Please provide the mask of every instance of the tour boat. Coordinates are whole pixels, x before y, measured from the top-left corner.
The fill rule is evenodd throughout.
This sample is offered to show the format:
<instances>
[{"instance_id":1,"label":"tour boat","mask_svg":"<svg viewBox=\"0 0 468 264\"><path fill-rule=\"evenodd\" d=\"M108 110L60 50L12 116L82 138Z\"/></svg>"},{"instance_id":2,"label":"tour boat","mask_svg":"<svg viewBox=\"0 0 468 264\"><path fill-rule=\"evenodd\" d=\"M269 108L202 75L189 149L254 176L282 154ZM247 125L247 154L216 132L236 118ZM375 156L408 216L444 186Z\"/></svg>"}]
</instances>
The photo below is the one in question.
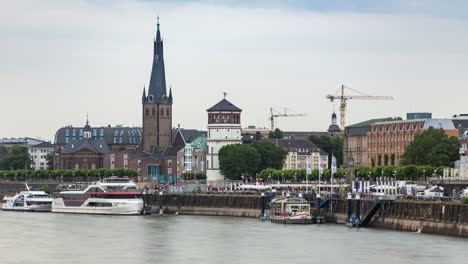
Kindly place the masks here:
<instances>
[{"instance_id":1,"label":"tour boat","mask_svg":"<svg viewBox=\"0 0 468 264\"><path fill-rule=\"evenodd\" d=\"M126 178L111 177L103 179L103 181L94 182L89 184L79 183L68 186L67 190L54 193L56 196L52 203L52 212L57 213L97 214L116 215L138 215L143 212L144 204L141 193L134 182Z\"/></svg>"},{"instance_id":2,"label":"tour boat","mask_svg":"<svg viewBox=\"0 0 468 264\"><path fill-rule=\"evenodd\" d=\"M13 196L5 196L3 199L4 203L1 210L10 211L23 211L46 212L50 212L53 199L50 195L42 191L31 191L28 185L26 184L26 191L21 191L20 193Z\"/></svg>"},{"instance_id":3,"label":"tour boat","mask_svg":"<svg viewBox=\"0 0 468 264\"><path fill-rule=\"evenodd\" d=\"M271 201L271 206L272 210L270 219L273 223L296 224L310 224L314 223L314 217L310 214L311 207L309 202L303 198L297 197L292 198L288 197L283 197L279 198L276 198Z\"/></svg>"}]
</instances>

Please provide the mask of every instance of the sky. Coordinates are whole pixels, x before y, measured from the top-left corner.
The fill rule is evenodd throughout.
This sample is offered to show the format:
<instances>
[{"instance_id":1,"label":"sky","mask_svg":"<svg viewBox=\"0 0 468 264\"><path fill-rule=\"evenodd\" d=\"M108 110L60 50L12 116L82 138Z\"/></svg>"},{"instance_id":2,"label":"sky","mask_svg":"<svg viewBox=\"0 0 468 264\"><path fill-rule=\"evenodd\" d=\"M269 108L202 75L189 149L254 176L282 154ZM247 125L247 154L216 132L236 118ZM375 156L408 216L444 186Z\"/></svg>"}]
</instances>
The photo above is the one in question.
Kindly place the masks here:
<instances>
[{"instance_id":1,"label":"sky","mask_svg":"<svg viewBox=\"0 0 468 264\"><path fill-rule=\"evenodd\" d=\"M69 125L83 126L88 113L91 126L141 126L141 98L143 87L149 83L157 15L159 14L164 47L167 85L172 87L174 99L173 112L173 126L206 130L207 122L206 110L223 98L223 92L228 92L227 99L242 109L242 126L269 127L269 109L306 114L302 117L277 118L276 126L287 131L324 131L329 127L331 113L339 107L326 99L326 94L336 94L342 84L367 94L395 96L393 101L348 101L346 124L351 124L374 118L404 116L408 112L432 112L435 118L450 118L453 114L468 113L468 1L418 0L379 1L375 0L283 0L171 1L131 0L20 0L16 1L0 0L0 137L33 137L52 140L58 128Z\"/></svg>"}]
</instances>

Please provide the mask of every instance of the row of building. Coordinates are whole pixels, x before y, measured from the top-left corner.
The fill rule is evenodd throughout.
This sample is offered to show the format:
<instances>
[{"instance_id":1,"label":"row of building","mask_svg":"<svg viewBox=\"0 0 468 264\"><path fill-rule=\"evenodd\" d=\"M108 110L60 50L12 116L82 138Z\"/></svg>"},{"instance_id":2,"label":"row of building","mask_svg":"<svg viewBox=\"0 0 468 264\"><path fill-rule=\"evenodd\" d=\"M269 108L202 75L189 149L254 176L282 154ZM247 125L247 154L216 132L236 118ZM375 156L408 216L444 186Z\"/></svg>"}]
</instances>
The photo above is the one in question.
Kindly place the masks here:
<instances>
[{"instance_id":1,"label":"row of building","mask_svg":"<svg viewBox=\"0 0 468 264\"><path fill-rule=\"evenodd\" d=\"M392 118L372 119L346 127L344 131L344 165L349 166L356 166L361 165L365 166L382 165L386 156L389 165L398 165L401 161L406 148L413 140L416 135L423 132L431 127L444 130L447 135L459 138L462 147L460 151L461 156L468 156L467 148L468 128L468 115L464 114L460 115L455 115L450 119L442 119L432 118L432 113L408 113L406 119L398 118Z\"/></svg>"}]
</instances>

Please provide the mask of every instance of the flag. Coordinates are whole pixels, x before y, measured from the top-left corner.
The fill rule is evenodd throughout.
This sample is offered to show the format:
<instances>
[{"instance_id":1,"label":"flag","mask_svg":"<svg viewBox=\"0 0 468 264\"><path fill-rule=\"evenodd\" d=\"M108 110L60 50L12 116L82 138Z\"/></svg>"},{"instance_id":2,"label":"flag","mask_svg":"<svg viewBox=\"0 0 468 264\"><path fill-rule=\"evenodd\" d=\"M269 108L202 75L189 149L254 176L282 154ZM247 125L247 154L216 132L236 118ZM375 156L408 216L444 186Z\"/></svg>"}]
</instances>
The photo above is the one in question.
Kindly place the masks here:
<instances>
[{"instance_id":1,"label":"flag","mask_svg":"<svg viewBox=\"0 0 468 264\"><path fill-rule=\"evenodd\" d=\"M336 159L334 155L332 155L331 170L332 174L336 173L337 171L337 166L336 162L337 163Z\"/></svg>"},{"instance_id":2,"label":"flag","mask_svg":"<svg viewBox=\"0 0 468 264\"><path fill-rule=\"evenodd\" d=\"M327 167L327 160L323 158L322 154L319 158L319 174L322 175L324 171Z\"/></svg>"},{"instance_id":3,"label":"flag","mask_svg":"<svg viewBox=\"0 0 468 264\"><path fill-rule=\"evenodd\" d=\"M312 174L312 170L311 165L309 158L307 158L306 165L306 173L307 175L311 175Z\"/></svg>"}]
</instances>

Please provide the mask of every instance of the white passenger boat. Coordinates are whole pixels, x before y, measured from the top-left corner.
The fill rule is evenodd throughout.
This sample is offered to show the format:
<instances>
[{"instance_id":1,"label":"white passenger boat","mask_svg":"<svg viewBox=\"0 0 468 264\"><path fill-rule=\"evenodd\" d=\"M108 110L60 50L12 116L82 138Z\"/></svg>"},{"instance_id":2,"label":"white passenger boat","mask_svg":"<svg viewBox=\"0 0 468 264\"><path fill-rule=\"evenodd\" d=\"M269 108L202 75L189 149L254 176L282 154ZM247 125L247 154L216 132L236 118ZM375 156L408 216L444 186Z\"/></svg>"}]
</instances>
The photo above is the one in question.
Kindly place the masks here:
<instances>
[{"instance_id":1,"label":"white passenger boat","mask_svg":"<svg viewBox=\"0 0 468 264\"><path fill-rule=\"evenodd\" d=\"M50 212L53 199L50 195L42 191L31 191L26 183L26 191L21 191L20 193L13 196L5 196L3 199L3 203L2 210L9 211L25 211L46 212Z\"/></svg>"},{"instance_id":2,"label":"white passenger boat","mask_svg":"<svg viewBox=\"0 0 468 264\"><path fill-rule=\"evenodd\" d=\"M99 214L114 215L138 215L142 213L144 205L140 190L139 192L136 184L126 178L111 177L94 183L86 184L78 184L71 186L67 190L54 193L55 198L52 203L52 212L57 213Z\"/></svg>"}]
</instances>

